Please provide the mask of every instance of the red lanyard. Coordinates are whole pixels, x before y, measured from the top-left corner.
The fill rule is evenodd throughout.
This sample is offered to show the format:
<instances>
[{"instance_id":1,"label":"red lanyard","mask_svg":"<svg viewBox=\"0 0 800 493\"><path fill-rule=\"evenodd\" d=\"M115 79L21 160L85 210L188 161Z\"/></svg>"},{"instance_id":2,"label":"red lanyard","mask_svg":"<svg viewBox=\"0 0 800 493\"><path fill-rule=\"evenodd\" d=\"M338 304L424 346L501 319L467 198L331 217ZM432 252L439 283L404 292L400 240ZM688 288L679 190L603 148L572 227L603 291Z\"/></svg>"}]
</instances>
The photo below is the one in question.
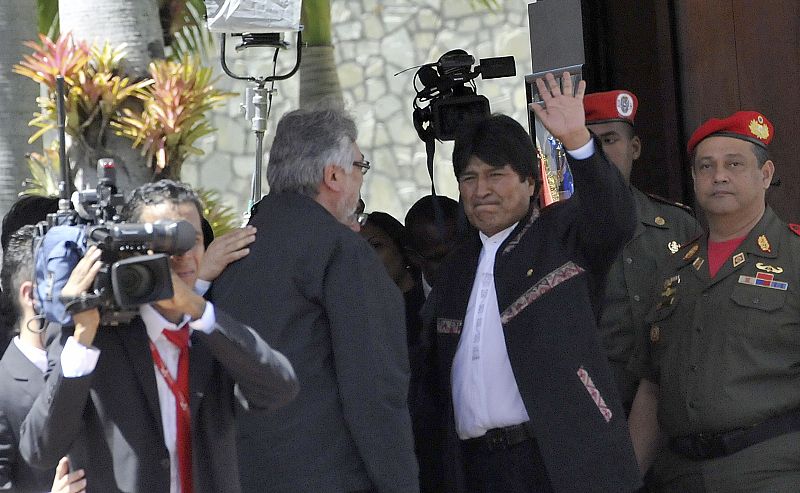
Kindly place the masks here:
<instances>
[{"instance_id":1,"label":"red lanyard","mask_svg":"<svg viewBox=\"0 0 800 493\"><path fill-rule=\"evenodd\" d=\"M149 343L153 360L159 372L162 376L176 399L182 412L188 414L189 410L188 400L184 389L181 389L175 380L169 372L155 345L151 339Z\"/></svg>"}]
</instances>

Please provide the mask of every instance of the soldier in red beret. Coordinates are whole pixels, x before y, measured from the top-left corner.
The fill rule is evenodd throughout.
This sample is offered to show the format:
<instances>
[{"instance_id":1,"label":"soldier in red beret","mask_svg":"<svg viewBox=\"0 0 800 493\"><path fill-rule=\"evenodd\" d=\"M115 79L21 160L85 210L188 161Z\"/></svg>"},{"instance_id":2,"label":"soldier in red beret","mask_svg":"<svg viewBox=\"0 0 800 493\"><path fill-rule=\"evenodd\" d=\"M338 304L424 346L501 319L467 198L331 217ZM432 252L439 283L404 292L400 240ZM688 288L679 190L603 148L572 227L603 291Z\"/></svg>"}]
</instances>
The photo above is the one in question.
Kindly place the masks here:
<instances>
[{"instance_id":1,"label":"soldier in red beret","mask_svg":"<svg viewBox=\"0 0 800 493\"><path fill-rule=\"evenodd\" d=\"M630 417L631 433L643 471L655 458L652 473L660 491L703 492L796 492L800 486L800 291L800 240L796 228L781 221L765 203L765 193L772 180L775 168L766 150L774 135L774 127L762 113L742 110L725 119L710 119L695 132L688 143L696 199L708 219L708 234L683 246L670 260L659 278L660 294L647 319L649 329L632 358L630 368L642 377ZM668 446L655 453L660 435Z\"/></svg>"},{"instance_id":2,"label":"soldier in red beret","mask_svg":"<svg viewBox=\"0 0 800 493\"><path fill-rule=\"evenodd\" d=\"M652 275L659 270L668 256L677 251L682 244L697 237L700 229L689 208L654 195L644 193L629 184L633 162L640 156L642 143L635 133L634 122L639 102L633 93L622 89L585 95L584 103L587 126L597 136L608 159L617 167L630 188L636 205L637 223L635 232L610 268L606 283L603 308L598 326L625 412L628 414L639 383L639 377L626 369L634 349L638 333L646 330L645 317L658 292Z\"/></svg>"}]
</instances>

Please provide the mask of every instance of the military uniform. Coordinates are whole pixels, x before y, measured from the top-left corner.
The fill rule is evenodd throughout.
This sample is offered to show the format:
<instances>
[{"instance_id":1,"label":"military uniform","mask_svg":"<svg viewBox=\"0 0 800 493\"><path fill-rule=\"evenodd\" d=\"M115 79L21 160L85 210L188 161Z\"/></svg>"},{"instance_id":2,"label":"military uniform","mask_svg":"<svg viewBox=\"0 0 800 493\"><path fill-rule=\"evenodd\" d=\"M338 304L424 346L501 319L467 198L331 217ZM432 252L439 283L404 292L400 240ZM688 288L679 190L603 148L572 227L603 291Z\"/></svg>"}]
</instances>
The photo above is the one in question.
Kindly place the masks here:
<instances>
[{"instance_id":1,"label":"military uniform","mask_svg":"<svg viewBox=\"0 0 800 493\"><path fill-rule=\"evenodd\" d=\"M668 260L654 308L648 316L649 333L641 339L629 369L660 386L658 417L661 428L670 441L655 463L652 473L664 491L733 491L795 492L800 490L800 434L796 430L800 418L787 425L786 419L800 408L800 238L768 208L763 216L713 278L708 275L707 236L686 245Z\"/></svg>"},{"instance_id":2,"label":"military uniform","mask_svg":"<svg viewBox=\"0 0 800 493\"><path fill-rule=\"evenodd\" d=\"M699 236L701 229L695 219L679 204L675 204L655 196L648 195L631 186L632 194L635 202L638 221L633 238L627 243L610 268L605 289L604 305L598 325L609 362L626 414L629 412L640 378L625 369L636 345L637 333L646 330L645 317L654 303L657 287L654 277L669 256L677 251L681 245Z\"/></svg>"}]
</instances>

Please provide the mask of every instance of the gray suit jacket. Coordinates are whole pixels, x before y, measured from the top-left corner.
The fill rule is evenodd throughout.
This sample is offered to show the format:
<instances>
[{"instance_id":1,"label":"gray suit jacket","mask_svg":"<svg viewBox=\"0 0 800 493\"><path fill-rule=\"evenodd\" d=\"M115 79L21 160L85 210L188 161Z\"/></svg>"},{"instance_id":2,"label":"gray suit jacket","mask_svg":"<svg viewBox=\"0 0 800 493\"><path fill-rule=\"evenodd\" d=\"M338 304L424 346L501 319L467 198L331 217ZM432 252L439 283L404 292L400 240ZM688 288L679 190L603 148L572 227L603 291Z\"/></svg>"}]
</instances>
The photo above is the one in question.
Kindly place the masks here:
<instances>
[{"instance_id":1,"label":"gray suit jacket","mask_svg":"<svg viewBox=\"0 0 800 493\"><path fill-rule=\"evenodd\" d=\"M53 467L62 456L69 455L73 468L85 468L89 493L142 492L168 492L170 461L164 441L154 368L144 323L137 317L129 326L100 327L93 344L101 351L95 371L83 377L66 378L61 374L60 355L68 330L50 348L50 359L56 362L48 376L45 390L36 400L21 429L20 449L26 460L39 467ZM273 350L250 329L216 309L217 325L211 334L193 332L190 353L190 400L192 431L194 488L197 493L239 492L234 423L235 394L243 396L252 408L273 409L286 404L297 394L298 386L293 370L285 357Z\"/></svg>"},{"instance_id":2,"label":"gray suit jacket","mask_svg":"<svg viewBox=\"0 0 800 493\"><path fill-rule=\"evenodd\" d=\"M250 254L226 270L215 282L210 296L220 306L255 328L270 344L291 359L302 385L298 398L288 406L272 414L246 412L239 421L239 447L243 492L344 492L371 488L383 492L418 492L418 475L407 403L409 372L402 296L367 242L344 226L312 199L295 193L269 194L260 202L250 223L258 228L257 240L250 246Z\"/></svg>"},{"instance_id":3,"label":"gray suit jacket","mask_svg":"<svg viewBox=\"0 0 800 493\"><path fill-rule=\"evenodd\" d=\"M54 474L54 469L43 470L31 468L20 456L18 444L20 427L38 394L44 387L44 374L32 363L25 356L12 340L0 361L0 491L6 491L40 493L51 490Z\"/></svg>"}]
</instances>

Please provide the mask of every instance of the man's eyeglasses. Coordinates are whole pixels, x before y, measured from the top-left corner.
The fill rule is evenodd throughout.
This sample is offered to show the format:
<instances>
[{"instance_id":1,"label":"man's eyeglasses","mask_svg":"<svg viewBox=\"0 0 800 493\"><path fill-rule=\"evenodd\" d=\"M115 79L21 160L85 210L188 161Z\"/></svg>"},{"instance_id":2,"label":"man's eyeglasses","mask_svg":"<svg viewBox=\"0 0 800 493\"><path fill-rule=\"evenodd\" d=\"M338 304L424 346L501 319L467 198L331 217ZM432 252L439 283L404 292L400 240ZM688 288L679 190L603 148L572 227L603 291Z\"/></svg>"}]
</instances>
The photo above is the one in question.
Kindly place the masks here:
<instances>
[{"instance_id":1,"label":"man's eyeglasses","mask_svg":"<svg viewBox=\"0 0 800 493\"><path fill-rule=\"evenodd\" d=\"M370 167L370 162L366 160L362 160L364 161L355 161L354 160L353 165L359 167L362 175L366 175L371 166Z\"/></svg>"}]
</instances>

